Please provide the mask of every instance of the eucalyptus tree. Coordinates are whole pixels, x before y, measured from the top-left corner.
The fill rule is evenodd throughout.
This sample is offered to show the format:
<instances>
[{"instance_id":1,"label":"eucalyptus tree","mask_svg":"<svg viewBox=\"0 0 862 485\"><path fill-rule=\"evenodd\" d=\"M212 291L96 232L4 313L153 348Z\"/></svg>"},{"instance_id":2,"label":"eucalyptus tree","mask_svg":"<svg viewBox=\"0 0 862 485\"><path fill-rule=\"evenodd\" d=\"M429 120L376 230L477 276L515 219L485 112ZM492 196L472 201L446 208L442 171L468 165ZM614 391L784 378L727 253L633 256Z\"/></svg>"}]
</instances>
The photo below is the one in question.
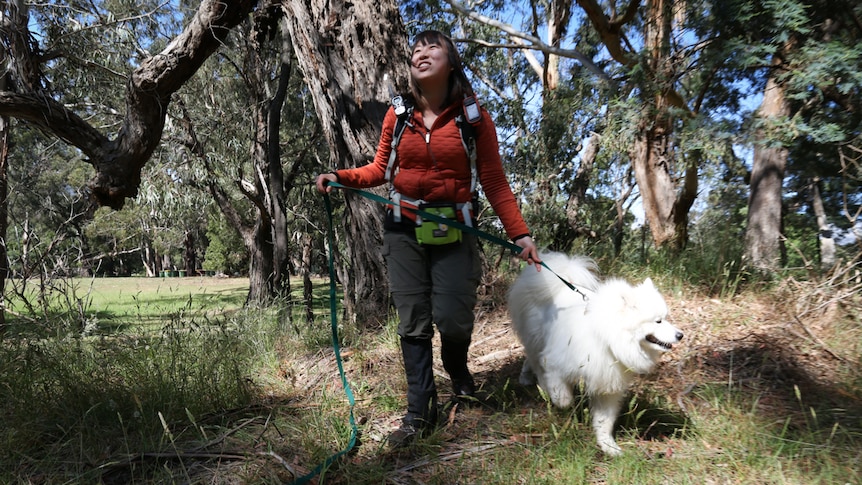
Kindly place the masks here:
<instances>
[{"instance_id":1,"label":"eucalyptus tree","mask_svg":"<svg viewBox=\"0 0 862 485\"><path fill-rule=\"evenodd\" d=\"M365 164L373 158L384 116L390 97L390 84L395 90L406 92L409 60L408 41L399 10L394 0L361 0L346 4L321 0L283 0L289 32L296 55L322 128L323 137L329 149L329 156L320 169L326 171ZM339 278L344 288L345 309L348 319L362 326L375 326L387 322L389 302L388 280L381 251L382 241L382 227L381 208L353 193L345 192L343 226L346 239L339 245L347 254L340 267Z\"/></svg>"},{"instance_id":2,"label":"eucalyptus tree","mask_svg":"<svg viewBox=\"0 0 862 485\"><path fill-rule=\"evenodd\" d=\"M167 142L185 147L184 153L190 164L184 166L179 176L188 184L210 194L224 220L238 232L248 253L250 286L249 302L262 303L289 296L292 250L302 251L292 246L294 233L306 230L303 218L295 218L297 194L302 184L308 185L312 173L319 169L316 162L323 148L317 116L307 99L308 91L295 66L295 59L289 36L284 31L283 9L271 7L256 10L252 22L238 27L219 54L205 64L199 72L178 94L180 99L168 133ZM301 211L313 213L314 207L305 200ZM219 235L218 241L230 240L228 235Z\"/></svg>"},{"instance_id":3,"label":"eucalyptus tree","mask_svg":"<svg viewBox=\"0 0 862 485\"><path fill-rule=\"evenodd\" d=\"M862 7L856 2L803 2L792 0L765 3L742 0L716 1L712 19L720 36L714 39L733 59L732 70L762 92L761 103L749 126L750 141L754 147L745 242L745 261L753 271L768 275L780 268L785 259L784 245L792 231L785 227L788 208L801 206L791 200L798 193L818 194L828 199L841 200L840 191L826 194L820 191L805 190L814 179L836 181L831 184L821 184L819 188L840 187L840 160L842 151L858 139L860 131L860 103L862 55L858 40L862 34ZM857 184L850 183L851 199L858 205ZM802 202L802 206L817 207L816 199ZM833 206L832 214L836 217L841 209L840 204ZM817 234L817 228L812 226L808 233ZM825 210L819 216L824 224Z\"/></svg>"},{"instance_id":4,"label":"eucalyptus tree","mask_svg":"<svg viewBox=\"0 0 862 485\"><path fill-rule=\"evenodd\" d=\"M789 108L793 114L790 125L795 135L788 144L787 173L789 177L785 189L790 197L800 194L805 197L796 197L809 215L809 233L818 245L823 269L831 269L838 255L836 244L843 229L855 226L862 203L858 172L854 174L842 161L862 139L862 23L862 6L857 2L819 2L794 3L783 7L775 17L783 24L794 18L790 13L796 8L802 15L799 23L793 22L784 29L789 36L791 47L785 58L781 76L785 81Z\"/></svg>"},{"instance_id":5,"label":"eucalyptus tree","mask_svg":"<svg viewBox=\"0 0 862 485\"><path fill-rule=\"evenodd\" d=\"M204 0L185 29L155 56L146 49L151 46L140 45L135 54L103 51L104 39L89 50L73 41L82 37L77 32L92 33L94 24L103 22L102 13L107 13L113 24L119 22L111 11L82 12L74 5L45 4L32 19L40 24L43 41L39 45L30 29L29 16L24 16L22 22L13 26L7 40L13 47L13 69L17 89L0 93L0 113L20 119L49 132L80 150L97 171L88 187L95 203L118 209L124 205L125 199L136 195L140 181L140 171L159 143L165 120L165 114L172 95L220 45L229 30L246 18L256 2L249 0L230 2ZM82 73L77 85L98 99L82 98L78 112L62 102L65 92L51 92L50 81L66 68ZM121 81L109 82L105 86L86 84L93 71L103 66L103 57L121 54L126 63L125 70L117 74ZM98 97L114 90L117 85L126 86L124 106L102 106ZM94 125L87 121L88 107L103 114L105 108L114 108L114 124ZM115 35L140 38L125 28L149 17L138 16L118 24ZM117 129L112 138L99 129ZM112 5L87 3L104 8ZM152 9L162 4L151 1Z\"/></svg>"},{"instance_id":6,"label":"eucalyptus tree","mask_svg":"<svg viewBox=\"0 0 862 485\"><path fill-rule=\"evenodd\" d=\"M579 171L567 170L578 151L555 148L564 133L548 124L555 110L563 111L568 107L569 121L561 126L580 126L579 133L584 140L592 133L603 134L608 121L600 113L626 118L632 126L620 126L624 131L595 139L618 151L625 142L625 154L631 159L646 214L656 245L669 244L680 248L684 243L688 212L697 191L697 166L676 155L672 135L679 112L691 114L693 110L677 91L686 57L694 56L693 50L678 49L672 52L673 19L671 2L650 2L643 9L639 2L631 2L619 10L614 3L604 6L592 0L543 2L527 2L515 4L482 4L482 13L470 9L454 0L445 1L467 20L496 27L503 39L519 39L515 42L522 49L531 49L542 53L544 70L562 68L565 75L561 82L545 82L556 77L546 73L541 75L543 88L548 88L540 108L545 127L543 144L551 151L538 152L558 178L553 183L569 182L576 203L567 207L569 226L574 225L585 178L589 179L597 152L584 152ZM489 17L508 15L522 10L522 25L510 26ZM579 94L581 98L559 96L554 89L564 83ZM618 180L618 195L631 195L624 177ZM542 24L549 40L543 43L537 36ZM573 143L571 148L582 148L590 143ZM567 63L559 63L557 55L569 58ZM637 104L625 102L632 97L637 97ZM611 154L605 160L620 160ZM506 42L497 41L496 46L505 46Z\"/></svg>"}]
</instances>

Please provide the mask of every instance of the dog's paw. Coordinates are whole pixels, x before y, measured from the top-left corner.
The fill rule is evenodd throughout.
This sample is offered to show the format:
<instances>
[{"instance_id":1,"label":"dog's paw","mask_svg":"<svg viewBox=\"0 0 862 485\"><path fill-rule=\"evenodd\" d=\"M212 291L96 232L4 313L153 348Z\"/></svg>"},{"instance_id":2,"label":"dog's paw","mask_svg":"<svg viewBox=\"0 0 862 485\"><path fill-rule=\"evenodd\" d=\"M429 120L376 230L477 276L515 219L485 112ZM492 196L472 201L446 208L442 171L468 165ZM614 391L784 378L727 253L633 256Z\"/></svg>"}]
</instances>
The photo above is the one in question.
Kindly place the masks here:
<instances>
[{"instance_id":1,"label":"dog's paw","mask_svg":"<svg viewBox=\"0 0 862 485\"><path fill-rule=\"evenodd\" d=\"M609 456L618 456L622 454L622 450L612 438L608 439L599 439L598 443L602 451Z\"/></svg>"},{"instance_id":2,"label":"dog's paw","mask_svg":"<svg viewBox=\"0 0 862 485\"><path fill-rule=\"evenodd\" d=\"M524 386L530 386L538 384L537 378L535 374L529 366L525 363L523 367L519 376L519 383Z\"/></svg>"}]
</instances>

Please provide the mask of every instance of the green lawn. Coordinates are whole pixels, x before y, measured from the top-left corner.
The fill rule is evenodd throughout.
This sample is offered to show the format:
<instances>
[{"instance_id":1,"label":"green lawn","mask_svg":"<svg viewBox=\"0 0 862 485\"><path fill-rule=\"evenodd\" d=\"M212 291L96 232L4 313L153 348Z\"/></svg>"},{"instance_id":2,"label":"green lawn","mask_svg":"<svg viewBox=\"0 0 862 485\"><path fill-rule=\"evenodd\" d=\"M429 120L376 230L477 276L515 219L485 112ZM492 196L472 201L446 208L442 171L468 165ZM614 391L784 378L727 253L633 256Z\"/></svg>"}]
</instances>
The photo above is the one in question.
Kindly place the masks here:
<instances>
[{"instance_id":1,"label":"green lawn","mask_svg":"<svg viewBox=\"0 0 862 485\"><path fill-rule=\"evenodd\" d=\"M39 285L35 282L28 282L24 292L34 309L55 319L77 320L80 325L87 325L100 332L114 332L130 325L159 326L180 314L192 317L222 314L235 311L243 306L247 295L249 282L247 278L195 277L148 278L140 277L80 278L67 280L45 292L47 304L39 304ZM12 328L38 319L19 296L7 294L7 307L11 310L6 320Z\"/></svg>"}]
</instances>

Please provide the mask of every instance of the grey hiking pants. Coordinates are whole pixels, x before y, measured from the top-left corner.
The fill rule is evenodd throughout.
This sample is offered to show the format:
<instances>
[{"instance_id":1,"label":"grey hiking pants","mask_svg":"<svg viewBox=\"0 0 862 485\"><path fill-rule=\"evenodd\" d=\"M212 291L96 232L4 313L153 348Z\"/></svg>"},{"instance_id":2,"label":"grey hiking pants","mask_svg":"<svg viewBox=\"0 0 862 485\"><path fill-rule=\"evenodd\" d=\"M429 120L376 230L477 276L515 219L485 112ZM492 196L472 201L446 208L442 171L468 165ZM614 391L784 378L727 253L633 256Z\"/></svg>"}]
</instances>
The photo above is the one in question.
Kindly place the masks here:
<instances>
[{"instance_id":1,"label":"grey hiking pants","mask_svg":"<svg viewBox=\"0 0 862 485\"><path fill-rule=\"evenodd\" d=\"M429 339L433 337L435 323L442 337L454 342L470 342L474 321L474 310L477 300L476 292L481 276L481 263L475 236L463 233L463 240L459 243L435 246L418 244L414 235L385 230L383 254L388 268L390 288L399 318L398 335L403 338Z\"/></svg>"}]
</instances>

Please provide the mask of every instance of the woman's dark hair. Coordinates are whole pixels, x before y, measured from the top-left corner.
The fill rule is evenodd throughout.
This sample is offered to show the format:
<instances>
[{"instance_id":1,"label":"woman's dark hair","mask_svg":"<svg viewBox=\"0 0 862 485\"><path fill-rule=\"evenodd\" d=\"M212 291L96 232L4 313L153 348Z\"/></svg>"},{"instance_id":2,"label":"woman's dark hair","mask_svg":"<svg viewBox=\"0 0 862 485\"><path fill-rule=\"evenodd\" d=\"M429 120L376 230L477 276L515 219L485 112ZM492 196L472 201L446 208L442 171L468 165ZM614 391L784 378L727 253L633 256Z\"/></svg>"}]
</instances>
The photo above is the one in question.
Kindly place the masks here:
<instances>
[{"instance_id":1,"label":"woman's dark hair","mask_svg":"<svg viewBox=\"0 0 862 485\"><path fill-rule=\"evenodd\" d=\"M467 96L472 96L474 93L472 86L466 76L463 67L459 52L450 38L441 32L436 30L426 30L416 35L411 48L411 54L416 46L433 44L445 47L448 55L448 60L453 69L449 76L448 95L443 105L446 106ZM423 98L421 90L411 76L410 81L410 86L413 97L416 102L421 103Z\"/></svg>"}]
</instances>

